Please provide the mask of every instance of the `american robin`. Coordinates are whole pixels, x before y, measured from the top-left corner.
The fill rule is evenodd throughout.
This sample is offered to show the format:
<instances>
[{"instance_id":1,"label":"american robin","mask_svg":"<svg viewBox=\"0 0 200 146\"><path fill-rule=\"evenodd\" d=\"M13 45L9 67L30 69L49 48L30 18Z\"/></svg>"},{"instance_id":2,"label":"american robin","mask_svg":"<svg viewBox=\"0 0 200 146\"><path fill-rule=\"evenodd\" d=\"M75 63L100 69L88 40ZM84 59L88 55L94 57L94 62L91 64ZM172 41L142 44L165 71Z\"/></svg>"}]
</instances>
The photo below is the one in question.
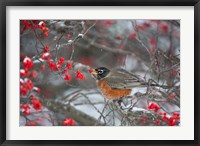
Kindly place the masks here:
<instances>
[{"instance_id":1,"label":"american robin","mask_svg":"<svg viewBox=\"0 0 200 146\"><path fill-rule=\"evenodd\" d=\"M96 80L97 81L97 85L99 89L102 93L104 97L110 100L116 100L121 99L121 98L126 96L130 96L132 89L132 88L137 87L143 86L143 85L147 86L148 84L142 78L137 75L132 74L127 71L122 69L114 70L110 70L104 67L100 67L92 70L91 73ZM157 84L151 84L154 86Z\"/></svg>"}]
</instances>

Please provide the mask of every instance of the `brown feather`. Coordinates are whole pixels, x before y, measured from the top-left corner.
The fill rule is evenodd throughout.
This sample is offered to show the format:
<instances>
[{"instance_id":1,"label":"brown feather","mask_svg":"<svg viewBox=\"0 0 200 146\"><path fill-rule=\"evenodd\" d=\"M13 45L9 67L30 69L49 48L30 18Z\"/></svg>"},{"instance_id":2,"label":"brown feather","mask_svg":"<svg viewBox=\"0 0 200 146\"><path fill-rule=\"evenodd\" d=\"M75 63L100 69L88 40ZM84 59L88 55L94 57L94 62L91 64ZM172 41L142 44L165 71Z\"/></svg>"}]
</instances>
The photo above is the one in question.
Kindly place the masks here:
<instances>
[{"instance_id":1,"label":"brown feather","mask_svg":"<svg viewBox=\"0 0 200 146\"><path fill-rule=\"evenodd\" d=\"M115 100L123 97L128 96L131 94L131 89L113 89L103 80L99 80L97 83L98 87L102 93L104 97L105 97L110 100Z\"/></svg>"}]
</instances>

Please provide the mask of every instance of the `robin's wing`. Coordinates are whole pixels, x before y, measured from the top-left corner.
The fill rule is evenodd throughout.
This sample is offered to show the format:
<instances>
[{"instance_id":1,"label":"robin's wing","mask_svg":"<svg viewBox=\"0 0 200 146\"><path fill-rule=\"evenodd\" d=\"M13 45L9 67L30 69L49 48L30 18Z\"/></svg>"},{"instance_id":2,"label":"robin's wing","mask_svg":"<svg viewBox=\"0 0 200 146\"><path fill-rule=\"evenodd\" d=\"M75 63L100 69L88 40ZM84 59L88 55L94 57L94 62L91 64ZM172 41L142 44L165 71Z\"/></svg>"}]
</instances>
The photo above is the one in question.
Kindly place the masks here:
<instances>
[{"instance_id":1,"label":"robin's wing","mask_svg":"<svg viewBox=\"0 0 200 146\"><path fill-rule=\"evenodd\" d=\"M108 77L104 78L104 79L109 86L113 89L131 89L131 88L140 86L143 82L137 75L134 75L126 71L120 70L122 71L112 72Z\"/></svg>"}]
</instances>

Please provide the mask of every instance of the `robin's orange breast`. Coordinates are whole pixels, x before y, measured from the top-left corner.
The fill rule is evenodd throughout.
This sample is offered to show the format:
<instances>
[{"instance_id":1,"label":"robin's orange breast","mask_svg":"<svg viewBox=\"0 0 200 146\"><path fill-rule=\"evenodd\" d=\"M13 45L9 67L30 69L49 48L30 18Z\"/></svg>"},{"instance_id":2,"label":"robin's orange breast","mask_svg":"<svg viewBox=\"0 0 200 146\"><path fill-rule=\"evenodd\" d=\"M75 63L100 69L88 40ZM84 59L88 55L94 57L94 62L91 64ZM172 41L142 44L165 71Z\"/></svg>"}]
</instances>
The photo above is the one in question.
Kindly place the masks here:
<instances>
[{"instance_id":1,"label":"robin's orange breast","mask_svg":"<svg viewBox=\"0 0 200 146\"><path fill-rule=\"evenodd\" d=\"M118 99L125 96L129 96L131 93L131 89L112 89L104 80L100 80L99 82L98 80L98 84L97 82L98 87L102 93L104 97L105 97L110 100L113 100Z\"/></svg>"}]
</instances>

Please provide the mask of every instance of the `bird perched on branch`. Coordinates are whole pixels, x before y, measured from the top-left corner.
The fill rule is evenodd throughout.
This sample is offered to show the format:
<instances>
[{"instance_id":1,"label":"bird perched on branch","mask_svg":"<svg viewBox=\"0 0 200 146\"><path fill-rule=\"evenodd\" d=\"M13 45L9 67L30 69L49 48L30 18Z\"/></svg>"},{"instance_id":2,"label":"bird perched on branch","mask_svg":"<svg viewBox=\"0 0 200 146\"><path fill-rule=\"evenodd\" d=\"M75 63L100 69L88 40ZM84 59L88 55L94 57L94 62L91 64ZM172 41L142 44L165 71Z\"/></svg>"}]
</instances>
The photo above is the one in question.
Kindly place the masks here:
<instances>
[{"instance_id":1,"label":"bird perched on branch","mask_svg":"<svg viewBox=\"0 0 200 146\"><path fill-rule=\"evenodd\" d=\"M160 85L156 84L150 84L146 82L140 77L122 69L114 70L110 70L104 67L99 67L101 68L92 69L90 73L91 73L96 80L97 81L97 85L104 97L110 100L117 100L123 97L128 96L131 94L132 88L136 87L147 86L157 86L161 87Z\"/></svg>"}]
</instances>

